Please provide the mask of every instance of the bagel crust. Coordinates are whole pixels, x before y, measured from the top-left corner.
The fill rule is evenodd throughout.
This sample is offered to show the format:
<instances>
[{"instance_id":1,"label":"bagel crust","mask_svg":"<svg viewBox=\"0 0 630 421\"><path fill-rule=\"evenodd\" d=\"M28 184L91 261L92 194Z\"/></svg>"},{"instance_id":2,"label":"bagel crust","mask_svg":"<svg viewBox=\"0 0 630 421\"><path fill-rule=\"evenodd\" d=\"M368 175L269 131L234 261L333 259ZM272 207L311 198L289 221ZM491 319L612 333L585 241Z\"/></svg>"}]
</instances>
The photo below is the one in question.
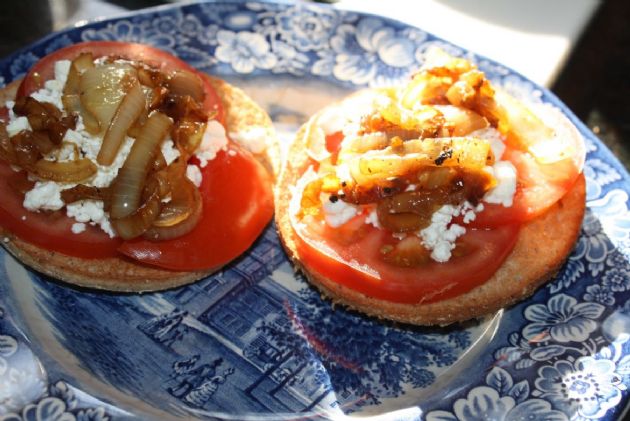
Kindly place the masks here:
<instances>
[{"instance_id":1,"label":"bagel crust","mask_svg":"<svg viewBox=\"0 0 630 421\"><path fill-rule=\"evenodd\" d=\"M14 236L11 232L0 227L0 236L3 246L17 259L24 264L44 274L73 285L95 289L124 292L147 292L167 289L191 283L203 278L220 269L222 266L203 271L183 272L169 270L143 264L123 256L103 259L86 259L67 255L39 247ZM227 132L236 132L244 127L240 121L245 119L249 127L258 127L267 134L265 152L253 154L267 168L271 174L275 174L279 158L279 145L270 119L266 112L241 90L228 83L206 75L220 97L226 113ZM0 106L14 99L21 80L17 80L0 90Z\"/></svg>"},{"instance_id":2,"label":"bagel crust","mask_svg":"<svg viewBox=\"0 0 630 421\"><path fill-rule=\"evenodd\" d=\"M308 158L304 141L305 124L299 131L289 153L289 158L282 170L277 184L276 203L276 223L283 246L296 267L304 273L308 280L333 302L375 317L418 325L445 325L483 316L513 304L533 294L536 289L554 277L573 248L579 234L585 208L585 180L582 173L570 191L544 214L523 225L514 249L494 275L483 284L459 296L435 302L412 304L396 303L372 297L347 287L322 275L302 259L297 248L297 235L291 224L288 209L292 194L289 187L295 185Z\"/></svg>"}]
</instances>

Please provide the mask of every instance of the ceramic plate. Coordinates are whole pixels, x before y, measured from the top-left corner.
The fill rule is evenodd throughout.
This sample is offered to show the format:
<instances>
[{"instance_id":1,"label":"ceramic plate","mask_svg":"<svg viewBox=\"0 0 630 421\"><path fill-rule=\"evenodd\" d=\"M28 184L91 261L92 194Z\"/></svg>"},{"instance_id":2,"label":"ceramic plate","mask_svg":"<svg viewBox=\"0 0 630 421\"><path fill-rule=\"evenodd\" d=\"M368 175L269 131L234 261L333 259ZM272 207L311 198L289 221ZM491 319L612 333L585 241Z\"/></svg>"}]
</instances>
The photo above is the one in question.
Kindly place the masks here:
<instances>
[{"instance_id":1,"label":"ceramic plate","mask_svg":"<svg viewBox=\"0 0 630 421\"><path fill-rule=\"evenodd\" d=\"M550 103L562 109L583 134L587 147L588 208L577 246L556 278L528 300L484 320L444 329L416 328L384 323L333 307L294 273L271 226L248 253L219 273L192 285L166 292L141 295L119 295L76 290L24 268L7 254L1 253L0 296L0 420L251 419L306 419L360 417L439 420L516 419L533 416L543 419L612 419L618 417L625 404L630 377L630 247L629 176L616 159L553 95L505 67L443 41L422 30L378 17L301 4L217 2L155 9L112 20L94 22L54 34L0 62L0 84L5 84L23 75L37 59L54 50L79 41L117 40L147 43L171 52L197 67L237 83L268 109L284 139L310 114L327 103L361 87L400 82L421 65L427 48L436 44L454 54L474 60L493 82L526 99Z\"/></svg>"}]
</instances>

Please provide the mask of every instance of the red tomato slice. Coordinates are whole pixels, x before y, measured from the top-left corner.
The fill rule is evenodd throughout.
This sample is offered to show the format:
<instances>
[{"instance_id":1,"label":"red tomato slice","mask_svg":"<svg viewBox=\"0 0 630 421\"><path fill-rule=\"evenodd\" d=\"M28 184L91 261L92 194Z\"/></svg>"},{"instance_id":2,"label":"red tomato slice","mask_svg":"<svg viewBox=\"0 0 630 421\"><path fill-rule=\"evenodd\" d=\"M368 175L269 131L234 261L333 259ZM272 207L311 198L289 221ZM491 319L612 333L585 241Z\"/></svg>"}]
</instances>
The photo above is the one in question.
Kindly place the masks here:
<instances>
[{"instance_id":1,"label":"red tomato slice","mask_svg":"<svg viewBox=\"0 0 630 421\"><path fill-rule=\"evenodd\" d=\"M117 247L121 244L120 240L111 238L99 228L88 225L86 230L79 234L72 234L71 229L74 220L65 216L65 213L57 212L51 214L45 213L31 212L22 207L24 196L16 186L27 184L25 172L14 172L7 164L0 162L0 212L0 222L3 227L21 239L46 249L74 256L86 258L95 258L112 257L117 255Z\"/></svg>"},{"instance_id":2,"label":"red tomato slice","mask_svg":"<svg viewBox=\"0 0 630 421\"><path fill-rule=\"evenodd\" d=\"M156 242L140 239L125 242L119 247L120 252L136 260L149 264L173 270L202 270L218 267L233 259L248 249L270 221L274 211L271 187L272 181L264 167L247 152L232 144L229 152L221 151L202 171L203 179L200 189L203 202L203 218L193 231L183 236L172 240Z\"/></svg>"},{"instance_id":3,"label":"red tomato slice","mask_svg":"<svg viewBox=\"0 0 630 421\"><path fill-rule=\"evenodd\" d=\"M478 230L468 229L466 234L458 239L458 243L466 252L461 256L454 256L446 263L431 262L419 267L407 268L391 265L381 260L380 249L392 234L363 223L360 229L363 233L348 241L338 242L331 239L332 228L326 235L319 235L307 228L305 232L298 232L297 248L302 262L309 270L371 297L399 303L428 303L447 299L464 293L483 283L492 276L509 254L515 245L520 225L505 225L492 230Z\"/></svg>"},{"instance_id":4,"label":"red tomato slice","mask_svg":"<svg viewBox=\"0 0 630 421\"><path fill-rule=\"evenodd\" d=\"M521 223L539 216L560 199L571 189L577 179L579 172L573 160L568 159L552 164L539 164L533 156L526 152L516 149L508 148L501 159L512 161L517 171L517 190L514 197L512 206L508 208L501 205L484 203L484 210L477 215L471 226L478 227L494 227L506 224Z\"/></svg>"},{"instance_id":5,"label":"red tomato slice","mask_svg":"<svg viewBox=\"0 0 630 421\"><path fill-rule=\"evenodd\" d=\"M131 60L140 61L151 65L159 69L163 72L169 72L175 70L185 70L195 73L200 73L185 62L169 53L147 45L112 41L94 41L76 44L60 49L46 56L36 63L26 75L17 92L17 97L26 96L42 88L46 80L54 79L54 63L60 60L72 60L82 53L91 52L95 58L106 56L115 56ZM220 100L215 91L205 78L202 78L206 95L204 103L206 110L215 110L217 121L224 122L222 109Z\"/></svg>"}]
</instances>

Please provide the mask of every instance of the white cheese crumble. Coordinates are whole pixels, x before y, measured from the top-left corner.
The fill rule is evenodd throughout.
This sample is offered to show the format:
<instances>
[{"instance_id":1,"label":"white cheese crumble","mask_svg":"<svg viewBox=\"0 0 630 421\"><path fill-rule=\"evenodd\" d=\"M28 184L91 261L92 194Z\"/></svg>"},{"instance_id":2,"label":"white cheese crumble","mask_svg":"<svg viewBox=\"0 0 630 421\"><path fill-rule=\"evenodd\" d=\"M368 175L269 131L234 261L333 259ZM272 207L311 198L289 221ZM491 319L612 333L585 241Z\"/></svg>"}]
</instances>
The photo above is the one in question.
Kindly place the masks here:
<instances>
[{"instance_id":1,"label":"white cheese crumble","mask_svg":"<svg viewBox=\"0 0 630 421\"><path fill-rule=\"evenodd\" d=\"M61 96L71 65L71 61L67 60L60 60L55 63L54 70L55 78L50 80L46 81L43 88L31 94L32 97L38 101L51 103L55 105L59 110L63 110L63 104L61 99L62 95Z\"/></svg>"},{"instance_id":2,"label":"white cheese crumble","mask_svg":"<svg viewBox=\"0 0 630 421\"><path fill-rule=\"evenodd\" d=\"M202 182L202 174L198 166L194 165L188 165L186 169L186 175L189 180L197 187L201 187L200 186Z\"/></svg>"},{"instance_id":3,"label":"white cheese crumble","mask_svg":"<svg viewBox=\"0 0 630 421\"><path fill-rule=\"evenodd\" d=\"M177 159L180 155L179 150L175 147L174 142L170 139L166 139L161 146L161 151L164 158L168 166Z\"/></svg>"},{"instance_id":4,"label":"white cheese crumble","mask_svg":"<svg viewBox=\"0 0 630 421\"><path fill-rule=\"evenodd\" d=\"M71 227L71 229L72 233L77 234L79 234L85 231L86 229L86 225L83 223L74 223Z\"/></svg>"},{"instance_id":5,"label":"white cheese crumble","mask_svg":"<svg viewBox=\"0 0 630 421\"><path fill-rule=\"evenodd\" d=\"M206 166L208 162L214 159L219 151L227 149L228 140L226 136L225 128L220 123L214 120L208 122L201 141L199 148L196 154L202 168Z\"/></svg>"},{"instance_id":6,"label":"white cheese crumble","mask_svg":"<svg viewBox=\"0 0 630 421\"><path fill-rule=\"evenodd\" d=\"M6 130L9 137L15 136L15 135L24 130L31 130L30 124L27 118L23 116L21 116L14 119L10 120L6 126Z\"/></svg>"},{"instance_id":7,"label":"white cheese crumble","mask_svg":"<svg viewBox=\"0 0 630 421\"><path fill-rule=\"evenodd\" d=\"M509 161L497 161L491 168L493 174L497 181L497 184L494 188L487 192L483 199L486 203L500 204L506 207L512 206L517 184L517 176L515 166Z\"/></svg>"},{"instance_id":8,"label":"white cheese crumble","mask_svg":"<svg viewBox=\"0 0 630 421\"><path fill-rule=\"evenodd\" d=\"M422 240L423 245L431 251L431 258L438 262L445 262L449 260L451 256L451 252L455 247L455 242L457 238L465 234L466 229L459 225L451 223L453 217L459 215L461 210L457 207L450 205L444 205L433 214L431 218L431 224L419 232L419 236Z\"/></svg>"},{"instance_id":9,"label":"white cheese crumble","mask_svg":"<svg viewBox=\"0 0 630 421\"><path fill-rule=\"evenodd\" d=\"M379 222L376 207L370 211L367 216L365 220L365 224L370 224L376 228L381 229L382 227Z\"/></svg>"},{"instance_id":10,"label":"white cheese crumble","mask_svg":"<svg viewBox=\"0 0 630 421\"><path fill-rule=\"evenodd\" d=\"M105 212L103 202L98 200L88 200L90 199L78 201L73 203L67 204L66 209L67 215L75 219L80 223L89 223L92 225L97 225L112 238L116 236L110 222L108 213Z\"/></svg>"},{"instance_id":11,"label":"white cheese crumble","mask_svg":"<svg viewBox=\"0 0 630 421\"><path fill-rule=\"evenodd\" d=\"M23 205L26 209L31 211L48 210L60 210L64 205L60 193L61 191L60 184L52 181L37 181L32 189L25 194Z\"/></svg>"},{"instance_id":12,"label":"white cheese crumble","mask_svg":"<svg viewBox=\"0 0 630 421\"><path fill-rule=\"evenodd\" d=\"M338 199L334 203L328 198L324 198L323 203L324 217L327 224L331 227L336 228L346 223L358 214L358 207Z\"/></svg>"},{"instance_id":13,"label":"white cheese crumble","mask_svg":"<svg viewBox=\"0 0 630 421\"><path fill-rule=\"evenodd\" d=\"M229 135L232 140L244 147L251 152L255 154L263 153L267 149L266 139L270 138L271 134L268 128L259 126L255 126L247 129L236 132L230 132Z\"/></svg>"},{"instance_id":14,"label":"white cheese crumble","mask_svg":"<svg viewBox=\"0 0 630 421\"><path fill-rule=\"evenodd\" d=\"M505 152L506 146L504 142L505 140L504 136L494 127L489 127L487 128L481 129L471 132L466 136L473 137L483 139L488 141L491 149L495 158L495 161L499 161Z\"/></svg>"}]
</instances>

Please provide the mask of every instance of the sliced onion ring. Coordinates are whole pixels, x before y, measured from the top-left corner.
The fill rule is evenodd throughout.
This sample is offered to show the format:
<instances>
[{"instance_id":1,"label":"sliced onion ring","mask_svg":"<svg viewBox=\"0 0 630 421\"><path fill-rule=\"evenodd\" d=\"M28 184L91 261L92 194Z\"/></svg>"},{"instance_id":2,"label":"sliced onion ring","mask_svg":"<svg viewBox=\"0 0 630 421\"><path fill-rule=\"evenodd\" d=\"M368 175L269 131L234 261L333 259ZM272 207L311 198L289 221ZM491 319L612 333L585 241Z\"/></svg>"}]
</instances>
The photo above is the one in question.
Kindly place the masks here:
<instances>
[{"instance_id":1,"label":"sliced onion ring","mask_svg":"<svg viewBox=\"0 0 630 421\"><path fill-rule=\"evenodd\" d=\"M154 225L145 232L144 237L149 240L154 241L168 240L182 236L193 230L201 218L203 209L201 196L197 188L185 177L180 187L181 190L188 190L192 196L192 207L186 218L172 225L162 226L155 226L159 219L154 220ZM168 206L172 202L168 202L164 207ZM160 215L161 220L164 215ZM165 209L163 209L163 214Z\"/></svg>"},{"instance_id":2,"label":"sliced onion ring","mask_svg":"<svg viewBox=\"0 0 630 421\"><path fill-rule=\"evenodd\" d=\"M177 70L172 73L167 80L167 85L171 93L178 96L189 96L198 102L203 102L205 95L202 82L200 78L197 74L183 70Z\"/></svg>"},{"instance_id":3,"label":"sliced onion ring","mask_svg":"<svg viewBox=\"0 0 630 421\"><path fill-rule=\"evenodd\" d=\"M129 129L146 108L146 98L140 84L136 82L122 100L115 113L104 136L97 158L99 164L108 166L112 164Z\"/></svg>"},{"instance_id":4,"label":"sliced onion ring","mask_svg":"<svg viewBox=\"0 0 630 421\"><path fill-rule=\"evenodd\" d=\"M138 135L124 164L113 183L112 200L112 208L110 214L113 219L123 218L132 213L139 207L146 178L161 144L169 132L172 125L171 119L161 112L155 112L150 116Z\"/></svg>"},{"instance_id":5,"label":"sliced onion ring","mask_svg":"<svg viewBox=\"0 0 630 421\"><path fill-rule=\"evenodd\" d=\"M58 162L42 159L36 162L31 170L39 177L47 180L51 180L57 182L79 182L87 179L97 173L97 166L90 160L86 158L83 158L71 161Z\"/></svg>"},{"instance_id":6,"label":"sliced onion ring","mask_svg":"<svg viewBox=\"0 0 630 421\"><path fill-rule=\"evenodd\" d=\"M198 190L190 180L184 176L174 180L168 180L171 184L171 200L163 205L162 211L159 217L154 221L153 225L157 227L168 227L176 225L189 218L200 205L201 199Z\"/></svg>"},{"instance_id":7,"label":"sliced onion ring","mask_svg":"<svg viewBox=\"0 0 630 421\"><path fill-rule=\"evenodd\" d=\"M160 213L161 209L161 199L156 188L151 193L146 201L137 209L125 217L117 219L112 219L111 223L118 236L126 240L138 237L144 233L151 225Z\"/></svg>"}]
</instances>

